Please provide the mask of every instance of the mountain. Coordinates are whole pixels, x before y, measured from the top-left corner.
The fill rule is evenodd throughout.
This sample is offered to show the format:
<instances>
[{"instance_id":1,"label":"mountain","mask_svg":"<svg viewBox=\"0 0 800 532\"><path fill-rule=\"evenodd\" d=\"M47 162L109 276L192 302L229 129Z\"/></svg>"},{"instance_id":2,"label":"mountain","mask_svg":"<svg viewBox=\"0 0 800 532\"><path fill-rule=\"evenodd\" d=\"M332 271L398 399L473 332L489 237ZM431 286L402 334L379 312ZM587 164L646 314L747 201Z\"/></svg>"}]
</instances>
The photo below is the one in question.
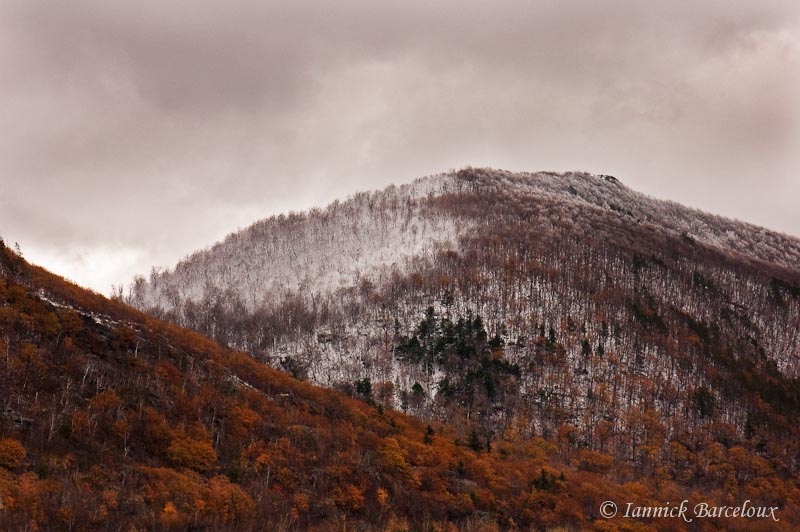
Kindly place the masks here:
<instances>
[{"instance_id":1,"label":"mountain","mask_svg":"<svg viewBox=\"0 0 800 532\"><path fill-rule=\"evenodd\" d=\"M553 269L548 261L575 260L595 239L566 238L575 227L548 222L543 211L534 236L527 231L531 213L554 203L507 193L495 173L472 171L451 175L444 193L440 177L358 198L322 211L264 222L275 249L296 243L294 255L264 259L292 265L304 242L332 239L341 250L346 242L370 260L337 262L340 277L320 281L320 292L286 286L264 290L276 299L248 307L229 285L224 291L209 281L198 303L181 299L179 308L155 310L178 320L194 306L195 317L229 343L253 347L249 355L76 286L33 265L0 243L0 530L197 530L554 531L690 530L793 531L800 525L796 381L788 372L792 359L754 346L741 353L715 352L730 324L688 323L689 307L670 310L655 287L653 269L677 276L675 263L705 268L703 281L690 274L682 286L707 295L709 307L742 279L759 285L734 297L754 296L741 332L762 331L758 345L776 345L792 331L768 320L790 319L798 304L793 270L702 248L689 263L685 256L663 257L652 237L653 255L636 254L636 266L627 266L624 242L607 241L608 263L591 254L595 267ZM763 517L678 519L601 514L604 500L643 507L681 502L766 509ZM342 391L321 388L265 365L262 357L312 378L305 361L340 359L344 379L349 367L359 368L358 379L336 383ZM386 206L408 213L405 248L358 239L361 232L404 226ZM651 371L686 342L695 349L674 363L675 376L704 383L696 388L679 389ZM576 322L583 309L601 307L621 314L603 314L599 326ZM395 195L397 200L375 201L369 223L356 223L355 208L369 210L370 199ZM586 283L613 265L617 275L591 293ZM528 295L558 290L514 321L513 309L534 304ZM626 344L637 339L648 347L641 359L626 360ZM372 379L373 361L381 361L397 381ZM631 223L599 229L635 237ZM675 250L705 246L678 234ZM309 249L305 255L323 273L332 268ZM563 307L574 312L550 323L545 316ZM270 234L272 227L293 227L294 234ZM631 276L641 300L625 290ZM515 337L515 333L535 320L538 327ZM728 277L710 277L715 268L732 272ZM592 210L580 220L606 220ZM522 270L536 283L516 282ZM211 307L205 295L223 292ZM287 276L315 279L299 270ZM314 226L327 215L337 222ZM474 177L491 176L486 188ZM603 339L603 352L588 339ZM394 405L419 415L402 415ZM399 238L387 229L386 242Z\"/></svg>"},{"instance_id":2,"label":"mountain","mask_svg":"<svg viewBox=\"0 0 800 532\"><path fill-rule=\"evenodd\" d=\"M514 174L497 170L467 169L372 193L362 193L323 209L265 219L186 259L170 271L152 271L149 281L140 276L131 287L127 301L136 307L201 332L318 384L349 390L368 380L372 394L387 406L397 406L432 419L463 419L464 430L475 421L470 412L478 401L485 437L522 420L525 434L549 437L566 424L577 430L579 444L595 447L597 422L609 422L612 434L627 432L626 415L632 408L656 411L670 433L690 430L706 418L732 423L741 435L759 418L782 423L799 407L797 379L800 368L800 240L635 193L613 177L576 173Z\"/></svg>"},{"instance_id":3,"label":"mountain","mask_svg":"<svg viewBox=\"0 0 800 532\"><path fill-rule=\"evenodd\" d=\"M361 193L322 209L268 218L184 259L173 270L152 270L149 280L137 277L125 300L154 315L194 329L305 380L446 425L463 437L474 433L485 450L511 437L557 441L566 460L585 450L607 454L628 465L642 478L668 478L688 485L727 489L749 476L736 467L724 472L687 456L746 452L766 461L780 477L800 474L797 419L800 409L800 239L638 194L611 176L580 173L519 173L470 168L375 192Z\"/></svg>"},{"instance_id":4,"label":"mountain","mask_svg":"<svg viewBox=\"0 0 800 532\"><path fill-rule=\"evenodd\" d=\"M33 530L275 530L476 531L581 529L607 525L598 513L602 501L614 496L653 501L661 489L689 498L690 490L670 481L628 483L634 474L630 467L605 454L585 450L566 461L553 443L539 438L521 439L510 434L487 452L475 431L463 439L446 425L426 423L371 403L312 386L258 362L252 356L225 348L193 332L160 321L78 287L23 260L0 242L0 401L0 530ZM752 495L765 504L790 489L797 493L797 480L783 478L762 459L749 479L766 483ZM789 530L800 518L795 505L784 511L778 530ZM709 492L704 500L721 501L719 494Z\"/></svg>"}]
</instances>

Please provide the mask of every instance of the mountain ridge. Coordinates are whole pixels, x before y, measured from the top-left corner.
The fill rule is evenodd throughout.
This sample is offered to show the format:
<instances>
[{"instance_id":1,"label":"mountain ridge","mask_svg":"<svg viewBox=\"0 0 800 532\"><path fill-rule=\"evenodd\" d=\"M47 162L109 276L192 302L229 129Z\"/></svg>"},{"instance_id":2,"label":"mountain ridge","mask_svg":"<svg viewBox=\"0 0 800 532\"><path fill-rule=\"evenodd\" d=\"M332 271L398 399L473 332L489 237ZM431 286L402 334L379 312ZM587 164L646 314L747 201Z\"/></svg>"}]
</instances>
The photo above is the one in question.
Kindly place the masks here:
<instances>
[{"instance_id":1,"label":"mountain ridge","mask_svg":"<svg viewBox=\"0 0 800 532\"><path fill-rule=\"evenodd\" d=\"M472 181L491 187L493 181L501 181L496 186L512 192L516 184L527 185L528 189L516 190L523 193L538 192L559 199L571 196L592 205L609 210L630 218L639 223L650 222L719 247L724 250L738 252L753 259L767 262L778 261L783 266L796 270L800 261L800 238L775 231L743 221L709 213L700 209L685 206L675 201L658 199L631 189L615 177L602 174L593 174L586 172L570 172L562 173L552 172L518 173L488 169L467 169L460 174L470 176ZM770 253L748 253L736 246L731 246L735 241L732 236L721 234L723 230L738 233L756 233L768 238L773 247L781 248L776 256ZM612 192L605 196L596 193L598 188ZM714 225L722 226L716 232L707 233ZM622 205L613 202L614 198L622 201ZM588 187L575 186L589 183ZM679 222L670 227L669 222ZM691 218L697 219L693 225ZM788 252L789 256L781 256Z\"/></svg>"},{"instance_id":2,"label":"mountain ridge","mask_svg":"<svg viewBox=\"0 0 800 532\"><path fill-rule=\"evenodd\" d=\"M659 506L665 498L729 506L735 500L777 509L781 522L713 518L703 522L710 530L791 531L800 521L799 461L800 382L796 376L800 291L794 271L746 262L683 237L628 223L611 209L503 193L470 185L436 196L363 195L327 214L289 216L267 225L278 261L303 268L342 273L325 262L350 249L371 251L371 234L392 254L397 230L419 254L386 271L350 271L348 261L334 262L348 277L328 293L302 285L279 287L251 313L234 290L239 278L228 273L229 286L203 286L198 302L178 298L174 308L149 308L150 315L88 292L28 263L0 245L0 383L0 529L55 529L342 530L495 532L499 530L691 531L681 520L606 520L599 512L603 501ZM468 228L455 242L442 244L434 238L452 228ZM302 246L328 241L325 254ZM161 289L169 288L170 278L155 275ZM198 280L216 280L198 267ZM161 321L154 314L204 334Z\"/></svg>"},{"instance_id":3,"label":"mountain ridge","mask_svg":"<svg viewBox=\"0 0 800 532\"><path fill-rule=\"evenodd\" d=\"M407 185L391 186L384 193L395 194L394 201L405 199L414 201L463 191L470 185L486 190L503 190L508 193L536 194L559 201L574 199L628 218L638 224L652 224L682 236L717 248L723 251L737 254L743 259L793 270L800 264L800 239L745 222L715 215L671 201L659 200L633 190L612 176L582 172L557 172L516 173L491 169L469 169L420 178ZM291 222L295 217L328 215L340 206L366 199L368 204L380 191L358 193L343 201L337 200L324 209L314 208L304 213L292 213L265 218L242 230L230 234L213 246L194 253L179 261L174 269L179 269L195 261L200 261L219 248L237 247L237 240L247 239L254 230L285 219ZM441 241L452 241L459 236L452 228L447 228L435 236ZM605 191L612 190L624 197L612 195L604 196L597 193L598 182ZM377 257L379 266L389 265L394 257ZM152 274L167 276L175 270L153 269ZM139 276L136 282L141 283L144 278ZM336 284L324 284L327 289ZM738 244L745 241L748 248ZM139 303L140 308L147 303ZM653 211L661 216L654 216Z\"/></svg>"},{"instance_id":4,"label":"mountain ridge","mask_svg":"<svg viewBox=\"0 0 800 532\"><path fill-rule=\"evenodd\" d=\"M731 409L726 415L742 433L758 396L778 412L800 406L796 379L800 371L800 270L791 266L800 253L800 241L756 227L651 198L627 188L615 178L584 173L526 174L470 168L371 193L362 193L326 209L263 220L179 265L174 272L153 273L149 283L141 277L127 299L131 304L244 350L303 379L352 392L369 380L384 404L435 419L460 420L463 431L476 421L470 414L474 388L459 372L458 364L474 365L472 379L484 379L482 429L488 437L524 416L530 434L546 435L558 430L566 413L585 445L594 440L591 423L579 414L591 410L591 419L610 416L616 432L628 429L623 414L642 398L638 375L657 379L654 409L666 417L678 407L688 419L699 405L679 389L711 394L714 401ZM624 380L598 402L597 390L618 379ZM732 383L749 388L752 398L738 397ZM465 361L465 341L475 358ZM336 283L316 282L333 273ZM478 318L481 326L463 328ZM486 361L490 350L499 362ZM283 275L291 281L276 287ZM461 360L449 353L461 349Z\"/></svg>"}]
</instances>

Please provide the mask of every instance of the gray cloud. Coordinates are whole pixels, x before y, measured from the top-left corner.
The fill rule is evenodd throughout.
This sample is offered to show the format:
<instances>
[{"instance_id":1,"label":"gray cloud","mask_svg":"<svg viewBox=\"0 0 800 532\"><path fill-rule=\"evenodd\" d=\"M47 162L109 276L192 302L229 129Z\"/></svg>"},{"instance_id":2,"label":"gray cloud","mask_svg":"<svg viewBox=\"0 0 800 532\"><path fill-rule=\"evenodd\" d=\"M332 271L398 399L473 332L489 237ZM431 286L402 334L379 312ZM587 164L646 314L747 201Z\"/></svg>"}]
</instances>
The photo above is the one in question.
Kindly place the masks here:
<instances>
[{"instance_id":1,"label":"gray cloud","mask_svg":"<svg viewBox=\"0 0 800 532\"><path fill-rule=\"evenodd\" d=\"M10 0L0 5L0 119L6 128L0 140L0 235L21 243L32 259L101 291L157 264L171 265L183 255L271 213L319 204L353 192L469 164L521 170L577 169L616 174L635 189L800 235L795 198L800 196L800 101L800 13L795 2L549 2L382 2L111 1L39 2Z\"/></svg>"}]
</instances>

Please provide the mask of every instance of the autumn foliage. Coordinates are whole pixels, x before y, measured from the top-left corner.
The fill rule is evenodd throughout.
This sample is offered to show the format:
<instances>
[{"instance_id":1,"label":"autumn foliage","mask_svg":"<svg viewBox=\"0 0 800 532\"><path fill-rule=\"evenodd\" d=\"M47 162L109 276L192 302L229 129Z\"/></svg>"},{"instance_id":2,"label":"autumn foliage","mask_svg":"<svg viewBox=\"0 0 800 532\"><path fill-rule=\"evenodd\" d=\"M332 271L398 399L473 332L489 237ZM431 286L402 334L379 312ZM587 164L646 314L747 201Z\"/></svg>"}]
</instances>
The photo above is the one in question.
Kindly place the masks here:
<instances>
[{"instance_id":1,"label":"autumn foliage","mask_svg":"<svg viewBox=\"0 0 800 532\"><path fill-rule=\"evenodd\" d=\"M5 438L0 440L0 467L3 467L7 469L14 469L20 466L26 456L26 452L23 446L19 441L14 439Z\"/></svg>"},{"instance_id":2,"label":"autumn foliage","mask_svg":"<svg viewBox=\"0 0 800 532\"><path fill-rule=\"evenodd\" d=\"M632 522L599 517L599 503L609 499L647 504L686 498L720 503L748 498L756 503L780 505L780 523L708 519L702 530L796 530L800 522L800 488L790 465L777 458L796 451L797 439L780 442L783 452L774 452L775 440L741 441L723 424L712 425L669 448L670 461L661 461L667 450L656 446L662 430L657 416L645 408L631 413L645 430L634 438L638 460L620 460L603 451L577 449L569 443L573 435L567 425L550 439L530 437L510 425L490 446L468 445L470 433L439 423L422 422L376 403L315 387L269 367L246 354L224 348L198 334L162 322L80 288L27 263L5 248L0 251L0 530L376 530L380 531L617 530L694 530L678 520Z\"/></svg>"}]
</instances>

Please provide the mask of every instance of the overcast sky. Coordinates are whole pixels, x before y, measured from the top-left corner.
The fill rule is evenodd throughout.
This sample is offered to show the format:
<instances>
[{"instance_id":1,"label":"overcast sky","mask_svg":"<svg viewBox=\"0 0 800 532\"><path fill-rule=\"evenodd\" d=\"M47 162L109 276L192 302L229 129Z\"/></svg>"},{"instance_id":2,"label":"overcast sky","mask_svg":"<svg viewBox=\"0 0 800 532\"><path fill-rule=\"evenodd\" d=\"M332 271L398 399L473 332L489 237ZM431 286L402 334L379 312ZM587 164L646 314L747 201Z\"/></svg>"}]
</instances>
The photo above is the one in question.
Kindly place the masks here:
<instances>
[{"instance_id":1,"label":"overcast sky","mask_svg":"<svg viewBox=\"0 0 800 532\"><path fill-rule=\"evenodd\" d=\"M173 266L180 258L270 214L324 204L338 197L468 165L520 170L578 170L614 174L633 189L800 236L800 2L738 1L507 1L237 1L70 1L2 0L0 12L0 233L10 244L18 240L27 258L102 293L155 265Z\"/></svg>"}]
</instances>

